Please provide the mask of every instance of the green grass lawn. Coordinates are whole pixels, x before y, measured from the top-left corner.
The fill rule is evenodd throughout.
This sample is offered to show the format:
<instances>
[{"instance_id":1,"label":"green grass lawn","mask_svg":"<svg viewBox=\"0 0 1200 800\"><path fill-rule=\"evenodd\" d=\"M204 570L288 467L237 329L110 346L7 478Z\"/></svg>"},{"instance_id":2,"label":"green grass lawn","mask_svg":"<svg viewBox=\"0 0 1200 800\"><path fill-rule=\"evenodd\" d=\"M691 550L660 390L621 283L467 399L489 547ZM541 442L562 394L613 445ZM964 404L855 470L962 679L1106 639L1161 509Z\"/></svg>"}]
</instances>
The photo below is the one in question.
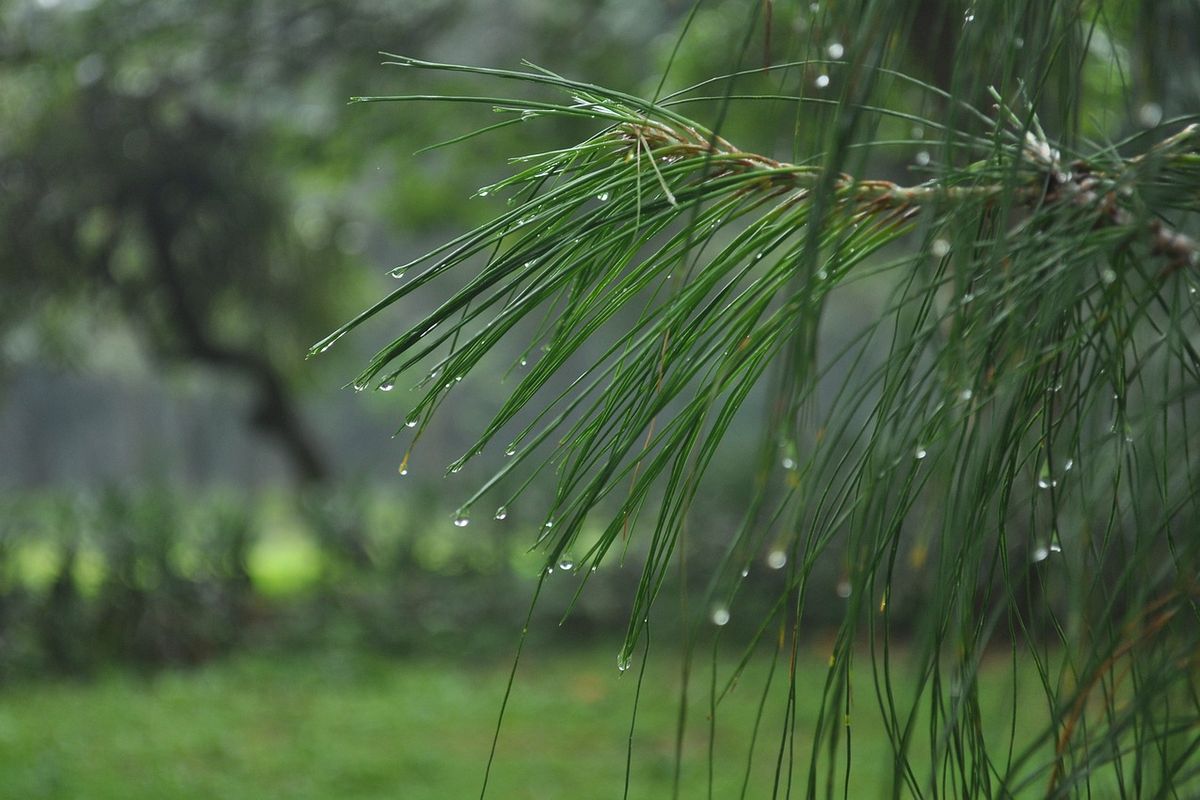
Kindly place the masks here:
<instances>
[{"instance_id":1,"label":"green grass lawn","mask_svg":"<svg viewBox=\"0 0 1200 800\"><path fill-rule=\"evenodd\" d=\"M6 687L0 695L0 796L7 798L206 798L476 798L510 664L503 658L476 664L441 660L389 660L356 652L324 652L298 655L249 654L193 670L167 672L145 679L120 672L89 682L36 682ZM489 796L495 798L620 798L637 667L621 676L614 667L615 648L547 651L534 647L521 665L497 755ZM678 663L662 652L648 667L635 736L631 798L670 797L679 682ZM755 663L751 673L718 709L713 796L738 797L765 663ZM890 748L878 727L869 670L855 671L864 722L853 721L853 779L850 796L881 796L890 787ZM708 666L702 657L692 673L692 701L684 754L682 798L706 797L708 773ZM810 742L805 732L814 715L827 664L812 652L801 666L795 781L804 782ZM750 797L770 797L782 721L781 692L768 704L753 765ZM1003 709L1009 692L982 699ZM780 691L785 666L775 676Z\"/></svg>"}]
</instances>

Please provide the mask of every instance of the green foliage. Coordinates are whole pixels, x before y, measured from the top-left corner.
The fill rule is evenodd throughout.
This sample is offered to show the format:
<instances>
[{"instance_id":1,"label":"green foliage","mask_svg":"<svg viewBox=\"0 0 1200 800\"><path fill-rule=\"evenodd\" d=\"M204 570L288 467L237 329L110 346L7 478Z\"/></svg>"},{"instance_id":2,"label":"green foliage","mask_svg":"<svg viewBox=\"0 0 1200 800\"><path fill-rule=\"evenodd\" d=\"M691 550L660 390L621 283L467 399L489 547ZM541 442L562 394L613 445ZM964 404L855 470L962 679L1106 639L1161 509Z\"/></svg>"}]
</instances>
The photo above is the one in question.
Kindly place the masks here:
<instances>
[{"instance_id":1,"label":"green foliage","mask_svg":"<svg viewBox=\"0 0 1200 800\"><path fill-rule=\"evenodd\" d=\"M818 690L791 674L783 722L772 732L776 795L850 795L852 730L861 718L883 720L896 793L980 796L1038 789L1050 796L1082 796L1101 787L1166 795L1196 785L1197 567L1196 390L1199 364L1194 286L1200 130L1189 116L1157 121L1143 105L1138 132L1108 104L1127 84L1142 39L1101 3L864 3L765 10L795 19L788 57L749 67L751 44L779 19L751 17L728 72L649 99L532 67L515 71L388 57L406 72L463 73L506 86L502 93L367 97L370 102L485 104L503 115L499 123L451 141L548 118L591 125L581 143L515 159L516 173L476 193L508 200L492 220L396 270L414 277L312 349L322 353L347 332L449 274L462 277L375 356L354 384L387 389L417 366L430 370L408 419L417 440L437 406L510 335L531 335L525 358L536 359L450 473L492 448L512 457L458 511L458 526L488 493L505 510L517 502L506 476L547 474L555 492L533 546L584 584L637 538L648 542L617 665L626 670L656 621L666 575L686 558L691 513L737 419L757 412L764 443L755 470L744 478L749 501L686 624L690 642L737 617L747 569L762 556L788 576L773 608L743 623L757 632L744 658L778 641L794 655L807 639L813 606L843 603L818 710L802 716L796 698ZM979 704L984 655L999 647L1035 662L1040 686L1011 700L1043 706L1047 721L1030 737L988 738L999 722ZM723 134L760 107L789 109L790 159L740 149ZM823 323L838 296L868 282L886 299L836 346L825 344ZM930 18L955 36L929 81L902 36L927 36ZM917 148L914 183L876 179L882 152ZM814 595L812 576L832 560L841 572L838 602ZM714 665L710 712L714 717L742 670ZM913 581L922 588L918 613L895 617L893 588ZM891 666L898 641L919 655L920 667L901 677ZM872 677L855 679L852 664L865 643ZM598 538L581 535L597 517L605 528Z\"/></svg>"}]
</instances>

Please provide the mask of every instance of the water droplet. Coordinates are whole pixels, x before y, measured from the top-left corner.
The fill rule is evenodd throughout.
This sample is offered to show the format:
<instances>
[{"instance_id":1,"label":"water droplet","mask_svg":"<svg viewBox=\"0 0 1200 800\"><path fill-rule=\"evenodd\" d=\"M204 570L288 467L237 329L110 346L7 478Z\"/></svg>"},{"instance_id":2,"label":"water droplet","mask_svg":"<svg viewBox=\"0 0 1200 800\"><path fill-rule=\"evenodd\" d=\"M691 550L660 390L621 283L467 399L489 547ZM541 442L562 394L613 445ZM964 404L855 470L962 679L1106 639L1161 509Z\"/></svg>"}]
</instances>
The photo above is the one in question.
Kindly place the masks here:
<instances>
[{"instance_id":1,"label":"water droplet","mask_svg":"<svg viewBox=\"0 0 1200 800\"><path fill-rule=\"evenodd\" d=\"M966 11L964 15L964 24L968 24L973 22L976 17L975 10L972 8Z\"/></svg>"},{"instance_id":2,"label":"water droplet","mask_svg":"<svg viewBox=\"0 0 1200 800\"><path fill-rule=\"evenodd\" d=\"M508 512L506 506L500 506L496 511L494 517L497 520L503 520L507 518Z\"/></svg>"},{"instance_id":3,"label":"water droplet","mask_svg":"<svg viewBox=\"0 0 1200 800\"><path fill-rule=\"evenodd\" d=\"M926 458L927 454L927 450L923 447L918 447L915 452L914 456L916 460L922 460Z\"/></svg>"},{"instance_id":4,"label":"water droplet","mask_svg":"<svg viewBox=\"0 0 1200 800\"><path fill-rule=\"evenodd\" d=\"M787 554L781 549L774 549L768 555L766 561L768 567L775 570L783 569L787 562Z\"/></svg>"},{"instance_id":5,"label":"water droplet","mask_svg":"<svg viewBox=\"0 0 1200 800\"><path fill-rule=\"evenodd\" d=\"M828 278L828 274L826 270L822 269L817 271L816 276L819 280L825 280Z\"/></svg>"},{"instance_id":6,"label":"water droplet","mask_svg":"<svg viewBox=\"0 0 1200 800\"><path fill-rule=\"evenodd\" d=\"M398 280L404 278L406 274L405 270L399 269L391 270L390 276Z\"/></svg>"},{"instance_id":7,"label":"water droplet","mask_svg":"<svg viewBox=\"0 0 1200 800\"><path fill-rule=\"evenodd\" d=\"M630 668L631 660L629 654L619 653L617 657L617 668L619 672L624 673Z\"/></svg>"},{"instance_id":8,"label":"water droplet","mask_svg":"<svg viewBox=\"0 0 1200 800\"><path fill-rule=\"evenodd\" d=\"M457 474L462 470L463 466L460 462L455 464L449 470L451 474Z\"/></svg>"},{"instance_id":9,"label":"water droplet","mask_svg":"<svg viewBox=\"0 0 1200 800\"><path fill-rule=\"evenodd\" d=\"M923 139L925 132L923 126L919 125L914 125L911 129L912 138L917 139Z\"/></svg>"},{"instance_id":10,"label":"water droplet","mask_svg":"<svg viewBox=\"0 0 1200 800\"><path fill-rule=\"evenodd\" d=\"M1163 108L1157 103L1149 102L1142 105L1138 110L1137 115L1138 121L1143 127L1150 128L1157 126L1162 121L1163 115Z\"/></svg>"},{"instance_id":11,"label":"water droplet","mask_svg":"<svg viewBox=\"0 0 1200 800\"><path fill-rule=\"evenodd\" d=\"M797 466L795 461L789 457L783 458L781 463L784 469L789 470L794 470Z\"/></svg>"},{"instance_id":12,"label":"water droplet","mask_svg":"<svg viewBox=\"0 0 1200 800\"><path fill-rule=\"evenodd\" d=\"M571 557L563 555L558 562L558 568L564 571L570 571L574 569L575 563Z\"/></svg>"},{"instance_id":13,"label":"water droplet","mask_svg":"<svg viewBox=\"0 0 1200 800\"><path fill-rule=\"evenodd\" d=\"M850 597L852 590L851 582L847 579L841 579L837 585L836 590L838 597L844 599Z\"/></svg>"},{"instance_id":14,"label":"water droplet","mask_svg":"<svg viewBox=\"0 0 1200 800\"><path fill-rule=\"evenodd\" d=\"M821 74L814 81L816 88L821 89L827 88L830 84L830 80L829 76L825 74Z\"/></svg>"},{"instance_id":15,"label":"water droplet","mask_svg":"<svg viewBox=\"0 0 1200 800\"><path fill-rule=\"evenodd\" d=\"M1064 471L1069 471L1073 469L1074 463L1073 459L1068 458L1064 463Z\"/></svg>"},{"instance_id":16,"label":"water droplet","mask_svg":"<svg viewBox=\"0 0 1200 800\"><path fill-rule=\"evenodd\" d=\"M756 261L760 260L764 257L765 253L765 252L760 251L754 257Z\"/></svg>"},{"instance_id":17,"label":"water droplet","mask_svg":"<svg viewBox=\"0 0 1200 800\"><path fill-rule=\"evenodd\" d=\"M1116 281L1117 277L1116 273L1110 269L1104 269L1101 274L1101 281L1106 285L1110 285Z\"/></svg>"},{"instance_id":18,"label":"water droplet","mask_svg":"<svg viewBox=\"0 0 1200 800\"><path fill-rule=\"evenodd\" d=\"M454 517L453 524L457 527L466 527L469 523L469 517L464 513L461 512Z\"/></svg>"},{"instance_id":19,"label":"water droplet","mask_svg":"<svg viewBox=\"0 0 1200 800\"><path fill-rule=\"evenodd\" d=\"M1031 555L1031 560L1035 563L1043 561L1049 556L1050 552L1049 548L1043 545L1040 545L1034 549Z\"/></svg>"},{"instance_id":20,"label":"water droplet","mask_svg":"<svg viewBox=\"0 0 1200 800\"><path fill-rule=\"evenodd\" d=\"M975 298L975 294L971 292L966 292L962 297L960 301L962 305L966 305L971 303Z\"/></svg>"},{"instance_id":21,"label":"water droplet","mask_svg":"<svg viewBox=\"0 0 1200 800\"><path fill-rule=\"evenodd\" d=\"M408 469L405 467L401 467L398 472L400 473L398 474L405 477L408 473Z\"/></svg>"},{"instance_id":22,"label":"water droplet","mask_svg":"<svg viewBox=\"0 0 1200 800\"><path fill-rule=\"evenodd\" d=\"M516 449L515 445L511 445L505 449L504 454L507 457L513 457L516 453Z\"/></svg>"},{"instance_id":23,"label":"water droplet","mask_svg":"<svg viewBox=\"0 0 1200 800\"><path fill-rule=\"evenodd\" d=\"M1053 479L1039 478L1037 482L1038 488L1045 490L1057 487L1058 481Z\"/></svg>"},{"instance_id":24,"label":"water droplet","mask_svg":"<svg viewBox=\"0 0 1200 800\"><path fill-rule=\"evenodd\" d=\"M931 245L931 254L935 257L942 258L949 254L951 247L950 242L943 238L938 238L933 241Z\"/></svg>"},{"instance_id":25,"label":"water droplet","mask_svg":"<svg viewBox=\"0 0 1200 800\"><path fill-rule=\"evenodd\" d=\"M1022 49L1025 44L1023 37L1018 36L1013 39L1012 44L1015 49Z\"/></svg>"},{"instance_id":26,"label":"water droplet","mask_svg":"<svg viewBox=\"0 0 1200 800\"><path fill-rule=\"evenodd\" d=\"M552 528L554 524L552 520L547 520L544 524L543 528L548 529Z\"/></svg>"},{"instance_id":27,"label":"water droplet","mask_svg":"<svg viewBox=\"0 0 1200 800\"><path fill-rule=\"evenodd\" d=\"M724 626L730 621L730 613L728 609L722 605L716 605L711 612L711 620L713 624L719 627Z\"/></svg>"},{"instance_id":28,"label":"water droplet","mask_svg":"<svg viewBox=\"0 0 1200 800\"><path fill-rule=\"evenodd\" d=\"M961 401L966 402L971 400L973 396L973 390L970 388L965 388L959 392L958 396Z\"/></svg>"},{"instance_id":29,"label":"water droplet","mask_svg":"<svg viewBox=\"0 0 1200 800\"><path fill-rule=\"evenodd\" d=\"M927 166L931 161L931 154L926 150L920 150L915 154L914 160L918 166Z\"/></svg>"},{"instance_id":30,"label":"water droplet","mask_svg":"<svg viewBox=\"0 0 1200 800\"><path fill-rule=\"evenodd\" d=\"M597 195L597 200L601 202L606 202L609 198L609 192L605 191Z\"/></svg>"},{"instance_id":31,"label":"water droplet","mask_svg":"<svg viewBox=\"0 0 1200 800\"><path fill-rule=\"evenodd\" d=\"M521 367L525 367L527 364L527 359L524 357L520 358L520 359L519 363Z\"/></svg>"},{"instance_id":32,"label":"water droplet","mask_svg":"<svg viewBox=\"0 0 1200 800\"><path fill-rule=\"evenodd\" d=\"M410 428L415 428L419 421L415 418L411 418L405 421L405 427Z\"/></svg>"},{"instance_id":33,"label":"water droplet","mask_svg":"<svg viewBox=\"0 0 1200 800\"><path fill-rule=\"evenodd\" d=\"M484 197L488 196L489 192L487 189L486 189L480 188L477 193L479 197Z\"/></svg>"},{"instance_id":34,"label":"water droplet","mask_svg":"<svg viewBox=\"0 0 1200 800\"><path fill-rule=\"evenodd\" d=\"M841 59L844 54L844 48L842 44L837 42L833 42L827 48L827 52L830 58L835 59Z\"/></svg>"},{"instance_id":35,"label":"water droplet","mask_svg":"<svg viewBox=\"0 0 1200 800\"><path fill-rule=\"evenodd\" d=\"M740 574L742 578L746 578L749 574L750 570L749 571L749 567L745 567L741 570Z\"/></svg>"},{"instance_id":36,"label":"water droplet","mask_svg":"<svg viewBox=\"0 0 1200 800\"><path fill-rule=\"evenodd\" d=\"M385 380L378 386L378 390L384 392L391 392L394 388L394 381L390 378Z\"/></svg>"}]
</instances>

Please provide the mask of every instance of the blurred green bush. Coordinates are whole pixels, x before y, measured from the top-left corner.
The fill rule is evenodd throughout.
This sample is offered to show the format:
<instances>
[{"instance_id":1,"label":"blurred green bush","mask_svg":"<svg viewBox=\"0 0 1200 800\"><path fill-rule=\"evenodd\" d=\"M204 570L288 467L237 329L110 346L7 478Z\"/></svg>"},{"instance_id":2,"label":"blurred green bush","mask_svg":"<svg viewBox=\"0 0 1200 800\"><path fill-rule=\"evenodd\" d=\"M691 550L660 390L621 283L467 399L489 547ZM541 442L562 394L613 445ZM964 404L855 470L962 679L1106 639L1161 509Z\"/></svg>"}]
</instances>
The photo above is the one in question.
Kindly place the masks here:
<instances>
[{"instance_id":1,"label":"blurred green bush","mask_svg":"<svg viewBox=\"0 0 1200 800\"><path fill-rule=\"evenodd\" d=\"M514 643L541 563L519 521L511 528L455 528L429 503L368 487L247 494L228 492L197 493L159 486L70 492L16 493L0 497L0 677L11 678L46 673L85 675L117 664L146 669L200 663L237 649L344 644L397 655L414 652L493 653ZM559 569L546 577L531 634L548 642L610 637L624 629L638 577L639 552L630 552L628 569L618 563L587 575ZM770 568L769 555L753 571L739 600L739 615L752 621L775 602L783 588L783 571ZM813 577L829 605L815 608L808 618L816 627L836 622L842 610L836 563L831 558ZM687 562L693 587L711 573L722 552L715 543L697 543ZM916 602L921 592L918 572L909 586L889 602ZM734 620L721 634L736 641L754 634ZM679 594L677 575L663 589Z\"/></svg>"}]
</instances>

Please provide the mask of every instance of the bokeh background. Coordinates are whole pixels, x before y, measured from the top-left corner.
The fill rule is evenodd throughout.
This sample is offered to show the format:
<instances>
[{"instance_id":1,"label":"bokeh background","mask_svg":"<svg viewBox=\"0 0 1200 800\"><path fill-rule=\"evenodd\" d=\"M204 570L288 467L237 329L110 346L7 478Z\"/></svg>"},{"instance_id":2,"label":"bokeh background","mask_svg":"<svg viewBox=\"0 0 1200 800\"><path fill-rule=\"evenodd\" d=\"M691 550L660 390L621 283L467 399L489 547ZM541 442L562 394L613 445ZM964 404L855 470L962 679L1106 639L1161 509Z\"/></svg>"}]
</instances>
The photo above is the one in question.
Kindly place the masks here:
<instances>
[{"instance_id":1,"label":"bokeh background","mask_svg":"<svg viewBox=\"0 0 1200 800\"><path fill-rule=\"evenodd\" d=\"M579 129L514 125L461 145L414 156L414 151L493 121L490 108L449 105L347 105L349 96L422 92L483 94L476 80L381 66L378 51L510 68L525 59L566 74L652 96L692 5L679 1L297 0L293 1L9 0L0 4L0 691L0 797L457 797L476 791L541 556L529 551L551 487L537 482L502 522L478 517L464 528L450 523L455 509L497 461L444 474L509 387L504 378L527 357L518 338L494 360L492 380L470 380L426 430L402 477L409 378L388 394L344 388L372 352L437 298L429 294L312 360L307 347L396 284L389 270L496 214L504 201L469 196L506 173L506 158L572 144ZM495 778L496 797L611 797L620 788L634 687L612 664L638 574L636 539L625 564L597 573L572 607L578 580L551 581L534 614L527 666L519 674ZM754 3L712 2L695 16L667 88L786 53L822 51L845 37L844 24L816 4L774 4L771 39L760 22L747 53L737 52ZM1102 67L1091 78L1095 126L1112 135L1155 124L1198 92L1145 46L1123 94L1110 96ZM742 479L763 435L750 417L739 424L690 533L689 573L702 585L749 489ZM650 678L635 784L648 798L672 779L680 638L666 630ZM947 89L964 8L951 0L927 0L910 23L909 70ZM770 108L729 120L730 138L790 158L799 136L788 109ZM907 180L930 160L918 128L900 132L909 143L873 156L872 174ZM881 288L868 282L840 297L828 341L844 339L881 303ZM1143 42L1173 35L1169 15L1149 24L1136 10L1110 24ZM764 564L742 607L748 619L776 597L780 579ZM814 608L813 623L840 618L836 558L817 577L830 609ZM919 578L892 602L920 602ZM705 730L683 744L703 750Z\"/></svg>"}]
</instances>

